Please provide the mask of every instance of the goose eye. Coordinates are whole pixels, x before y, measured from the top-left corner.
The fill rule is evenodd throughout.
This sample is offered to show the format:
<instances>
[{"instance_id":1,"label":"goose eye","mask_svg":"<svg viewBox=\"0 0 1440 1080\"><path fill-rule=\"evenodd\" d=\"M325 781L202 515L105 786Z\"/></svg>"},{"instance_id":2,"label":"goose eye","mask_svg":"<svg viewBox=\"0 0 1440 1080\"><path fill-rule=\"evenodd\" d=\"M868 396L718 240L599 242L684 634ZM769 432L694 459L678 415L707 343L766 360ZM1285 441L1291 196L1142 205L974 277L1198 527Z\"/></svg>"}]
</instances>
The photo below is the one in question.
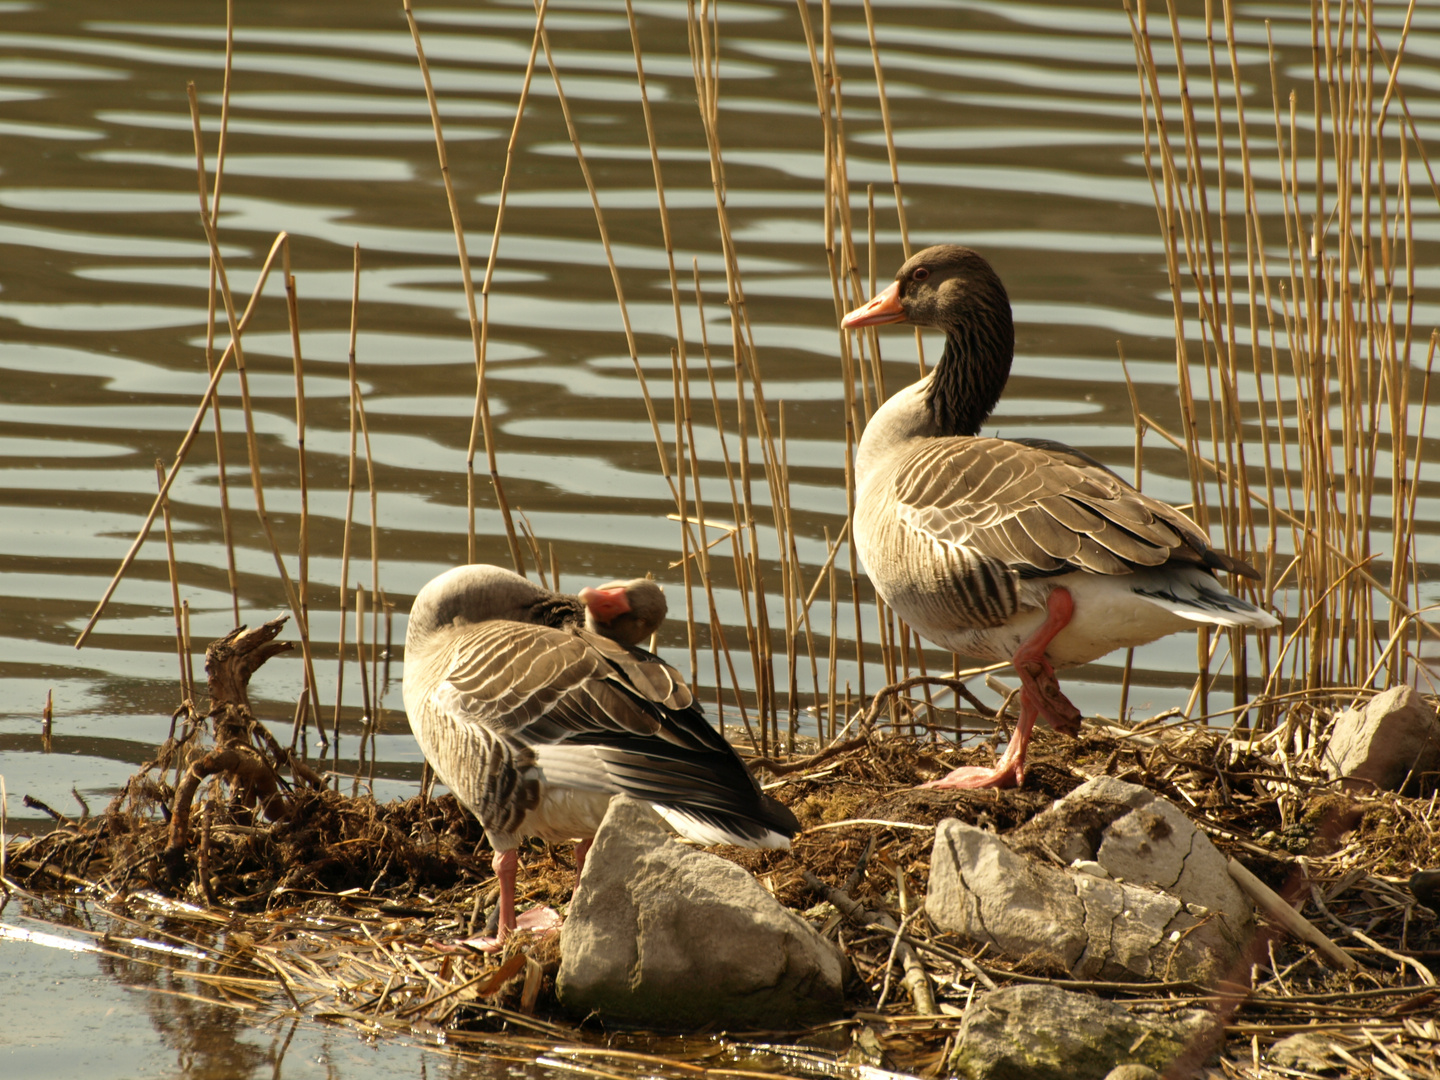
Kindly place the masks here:
<instances>
[{"instance_id":1,"label":"goose eye","mask_svg":"<svg viewBox=\"0 0 1440 1080\"><path fill-rule=\"evenodd\" d=\"M930 271L924 267L917 267L912 274L912 280L919 281L926 280L930 275Z\"/></svg>"}]
</instances>

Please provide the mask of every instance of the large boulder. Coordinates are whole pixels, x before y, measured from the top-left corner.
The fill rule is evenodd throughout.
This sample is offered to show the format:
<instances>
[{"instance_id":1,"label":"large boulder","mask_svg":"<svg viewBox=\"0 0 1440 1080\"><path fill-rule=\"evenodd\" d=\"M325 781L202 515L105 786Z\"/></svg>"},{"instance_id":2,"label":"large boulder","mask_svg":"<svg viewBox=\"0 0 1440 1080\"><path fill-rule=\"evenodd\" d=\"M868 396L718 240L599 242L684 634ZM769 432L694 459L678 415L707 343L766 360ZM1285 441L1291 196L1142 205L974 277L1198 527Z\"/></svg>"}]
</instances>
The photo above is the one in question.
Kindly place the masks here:
<instances>
[{"instance_id":1,"label":"large boulder","mask_svg":"<svg viewBox=\"0 0 1440 1080\"><path fill-rule=\"evenodd\" d=\"M1417 790L1428 776L1431 786L1440 767L1440 726L1434 709L1409 686L1399 686L1373 697L1363 709L1346 709L1336 719L1321 761L1331 779L1341 779L1346 790Z\"/></svg>"},{"instance_id":2,"label":"large boulder","mask_svg":"<svg viewBox=\"0 0 1440 1080\"><path fill-rule=\"evenodd\" d=\"M721 857L677 843L648 804L624 797L614 798L590 851L562 932L557 992L563 1006L575 1015L663 1030L726 1029L795 1029L835 1019L842 1014L842 964L839 952L810 925L781 906L747 871Z\"/></svg>"},{"instance_id":3,"label":"large boulder","mask_svg":"<svg viewBox=\"0 0 1440 1080\"><path fill-rule=\"evenodd\" d=\"M1209 983L1228 974L1253 929L1252 905L1231 879L1223 857L1176 808L1141 787L1104 778L1088 782L1005 839L953 819L940 822L932 854L926 911L933 925L1042 968L1063 971L1076 978L1109 980L1178 979Z\"/></svg>"},{"instance_id":4,"label":"large boulder","mask_svg":"<svg viewBox=\"0 0 1440 1080\"><path fill-rule=\"evenodd\" d=\"M966 1014L947 1065L949 1073L970 1080L1103 1080L1117 1066L1133 1063L1163 1072L1180 1057L1195 1064L1207 1057L1219 1031L1203 1011L1193 1010L1160 1018L1132 1013L1116 1003L1050 986L1028 985L1008 987L977 996Z\"/></svg>"}]
</instances>

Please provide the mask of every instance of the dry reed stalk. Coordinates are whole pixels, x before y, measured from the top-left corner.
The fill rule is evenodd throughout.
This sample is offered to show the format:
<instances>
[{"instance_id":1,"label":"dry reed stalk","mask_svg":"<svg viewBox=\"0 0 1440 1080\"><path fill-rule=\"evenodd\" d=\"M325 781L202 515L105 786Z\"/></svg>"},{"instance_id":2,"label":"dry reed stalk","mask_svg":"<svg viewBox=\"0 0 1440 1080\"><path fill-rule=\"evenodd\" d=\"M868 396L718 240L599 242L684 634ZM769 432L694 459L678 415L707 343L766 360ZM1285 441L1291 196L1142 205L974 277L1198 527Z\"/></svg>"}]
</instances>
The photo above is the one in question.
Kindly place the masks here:
<instances>
[{"instance_id":1,"label":"dry reed stalk","mask_svg":"<svg viewBox=\"0 0 1440 1080\"><path fill-rule=\"evenodd\" d=\"M537 576L542 586L555 588L545 581L545 567L537 537L524 511L520 510L519 512L521 535L529 549L532 558L535 564Z\"/></svg>"},{"instance_id":2,"label":"dry reed stalk","mask_svg":"<svg viewBox=\"0 0 1440 1080\"><path fill-rule=\"evenodd\" d=\"M682 580L685 597L685 621L691 686L696 685L698 673L698 657L692 593L691 533L687 499L687 477L689 458L686 448L685 427L688 416L688 401L684 396L686 386L681 375L681 363L678 349L671 348L671 359L677 493L677 518L681 527L681 556ZM695 474L695 485L698 492L699 476Z\"/></svg>"},{"instance_id":3,"label":"dry reed stalk","mask_svg":"<svg viewBox=\"0 0 1440 1080\"><path fill-rule=\"evenodd\" d=\"M369 504L369 523L371 578L371 593L372 601L379 593L378 506L378 490L374 468L374 458L363 397L359 390L358 379L353 379L352 384L361 437L364 446ZM378 670L379 606L371 602L371 633L370 684L378 687ZM356 370L354 352L349 355L351 372ZM364 667L364 655L357 650L357 663ZM373 718L374 714L367 708L367 714ZM360 616L357 610L357 623Z\"/></svg>"},{"instance_id":4,"label":"dry reed stalk","mask_svg":"<svg viewBox=\"0 0 1440 1080\"><path fill-rule=\"evenodd\" d=\"M825 210L824 239L837 325L849 306L844 283L846 276L839 263L834 244L836 199L842 203L841 215L848 220L848 191L835 182L835 158L843 152L843 145L836 138L827 80L822 70L806 0L796 0L816 92L816 101L822 124L825 152ZM854 390L857 376L850 335L842 330L839 337L845 422L845 445L844 472L846 488L846 520L853 521L855 506L854 456L861 426ZM849 575L855 627L855 654L860 698L866 698L866 666L858 557L852 543L849 548ZM884 616L880 615L878 621L884 634ZM874 352L873 331L868 332ZM863 362L860 366L863 381Z\"/></svg>"},{"instance_id":5,"label":"dry reed stalk","mask_svg":"<svg viewBox=\"0 0 1440 1080\"><path fill-rule=\"evenodd\" d=\"M371 724L373 703L371 693L371 685L365 662L364 618L365 614L365 590L358 582L355 587L355 646L359 671L362 703L361 734L357 758L357 765L352 787L351 798L357 797L361 772L364 768L366 752L366 734ZM338 763L338 732L336 739Z\"/></svg>"},{"instance_id":6,"label":"dry reed stalk","mask_svg":"<svg viewBox=\"0 0 1440 1080\"><path fill-rule=\"evenodd\" d=\"M508 502L505 496L497 465L485 383L485 343L488 339L488 300L503 211L503 193L508 185L509 165L527 95L535 57L533 46L509 147L506 168L502 182L502 203L496 219L495 234L484 283L486 318L483 327L478 316L473 279L458 202L451 176L437 98L410 0L401 1L415 48L436 141L437 157L455 235L477 372L476 408L467 455L468 560L477 562L474 526L474 459L477 421L484 433L490 476L505 527L511 555L516 571L523 575L525 571ZM541 33L547 0L538 0L536 35Z\"/></svg>"},{"instance_id":7,"label":"dry reed stalk","mask_svg":"<svg viewBox=\"0 0 1440 1080\"><path fill-rule=\"evenodd\" d=\"M346 639L346 605L348 589L351 538L353 526L359 427L358 417L360 406L357 359L358 327L358 306L361 260L358 242L353 248L351 305L347 357L349 440L347 459L346 507L342 532L342 545L340 565L339 622L337 633L337 669L335 699L332 726L336 760L338 761L340 722L342 712ZM330 744L317 714L317 729L320 735L322 752ZM363 669L364 657L357 652L357 662Z\"/></svg>"},{"instance_id":8,"label":"dry reed stalk","mask_svg":"<svg viewBox=\"0 0 1440 1080\"><path fill-rule=\"evenodd\" d=\"M309 711L308 705L309 699L309 687L302 687L297 699L292 721L292 738L289 749L292 754L296 751L297 745L302 745L302 740L308 732L308 726L307 719Z\"/></svg>"},{"instance_id":9,"label":"dry reed stalk","mask_svg":"<svg viewBox=\"0 0 1440 1080\"><path fill-rule=\"evenodd\" d=\"M598 232L615 292L628 350L637 379L650 423L662 474L678 507L681 500L670 468L664 439L640 360L618 267L615 261L607 227L597 191L580 143L570 108L550 46L548 34L541 19L537 24L537 30L572 146L592 205ZM536 0L537 14L547 0Z\"/></svg>"},{"instance_id":10,"label":"dry reed stalk","mask_svg":"<svg viewBox=\"0 0 1440 1080\"><path fill-rule=\"evenodd\" d=\"M697 259L692 264L698 325L702 352L705 362L716 433L719 442L731 503L734 525L729 527L729 538L745 526L746 518L742 513L734 463L731 457L711 348L705 326L705 310ZM703 553L702 577L706 590L712 628L712 650L717 642L724 655L736 702L746 729L754 743L743 696L715 602L712 568L709 558L711 543L701 543L698 550ZM720 681L716 680L717 705L723 726L723 701ZM702 507L697 501L697 513L703 530L707 523ZM743 587L738 580L737 587L743 597ZM739 423L743 433L743 410ZM722 537L714 543L721 542L728 537ZM682 377L687 377L682 368Z\"/></svg>"},{"instance_id":11,"label":"dry reed stalk","mask_svg":"<svg viewBox=\"0 0 1440 1080\"><path fill-rule=\"evenodd\" d=\"M188 600L182 600L182 632L186 671L186 680L193 695L195 684L193 660L194 654L192 646L190 614L189 604Z\"/></svg>"},{"instance_id":12,"label":"dry reed stalk","mask_svg":"<svg viewBox=\"0 0 1440 1080\"><path fill-rule=\"evenodd\" d=\"M680 515L687 630L692 682L696 679L698 663L690 561L687 553L693 548L704 551L703 535L697 539L692 533L684 508L685 496L681 422L693 440L688 389L688 361L672 233L653 117L646 81L642 54L632 0L626 0L626 14L634 58L644 124L654 180L675 323L676 346L672 354L672 369L676 374L676 446L678 483L677 504ZM703 498L700 491L701 479L697 458L692 474L698 515L703 520ZM701 555L701 573L708 572L708 558Z\"/></svg>"},{"instance_id":13,"label":"dry reed stalk","mask_svg":"<svg viewBox=\"0 0 1440 1080\"><path fill-rule=\"evenodd\" d=\"M179 588L179 576L175 553L169 502L167 497L162 503L162 512L166 549L167 568L172 600L176 649L179 668L182 701L194 701L194 692L187 680L188 667L185 649L185 637ZM155 464L156 469L157 487L164 488L164 462L157 458Z\"/></svg>"},{"instance_id":14,"label":"dry reed stalk","mask_svg":"<svg viewBox=\"0 0 1440 1080\"><path fill-rule=\"evenodd\" d=\"M1132 420L1135 431L1133 472L1134 476L1133 484L1137 491L1141 489L1143 480L1143 441L1146 428L1140 409L1137 390L1129 372L1122 341L1116 340L1117 351L1132 410ZM1117 718L1124 723L1127 715L1129 695L1133 670L1134 648L1126 648L1117 709Z\"/></svg>"},{"instance_id":15,"label":"dry reed stalk","mask_svg":"<svg viewBox=\"0 0 1440 1080\"><path fill-rule=\"evenodd\" d=\"M229 499L228 476L220 402L217 394L213 402L217 464L217 477L223 537L227 562L227 579L231 594L234 625L240 625L240 610L237 573ZM231 83L233 68L233 39L234 33L233 0L226 0L226 40L222 87L221 112L216 161L216 176L210 213L212 229L217 227L223 183L225 155L227 144ZM205 358L208 374L214 374L214 343L217 308L217 269L212 262L209 269L209 283L207 295Z\"/></svg>"},{"instance_id":16,"label":"dry reed stalk","mask_svg":"<svg viewBox=\"0 0 1440 1080\"><path fill-rule=\"evenodd\" d=\"M303 366L300 337L297 288L290 264L290 248L286 243L282 256L282 274L286 296L286 304L292 351L292 358L295 386L296 428L300 507L299 535L297 545L300 621L304 629L301 637L302 657L306 683L310 690L311 704L318 722L320 706L312 645L309 636L309 528L308 505L308 467L306 451L306 420Z\"/></svg>"},{"instance_id":17,"label":"dry reed stalk","mask_svg":"<svg viewBox=\"0 0 1440 1080\"><path fill-rule=\"evenodd\" d=\"M773 655L769 632L769 614L765 578L760 566L758 528L752 496L747 413L753 416L764 462L776 462L775 442L766 405L753 329L745 297L738 257L725 203L724 169L718 127L719 72L718 67L718 20L711 5L703 2L698 13L692 2L689 8L689 42L698 103L711 169L711 178L725 269L735 373L742 515L736 517L744 531L744 542L753 618L747 607L747 626L760 636L750 638L756 673L757 709L762 719L762 728L778 725L773 688ZM784 529L777 501L771 501L777 533ZM775 478L768 468L766 478L774 493Z\"/></svg>"}]
</instances>

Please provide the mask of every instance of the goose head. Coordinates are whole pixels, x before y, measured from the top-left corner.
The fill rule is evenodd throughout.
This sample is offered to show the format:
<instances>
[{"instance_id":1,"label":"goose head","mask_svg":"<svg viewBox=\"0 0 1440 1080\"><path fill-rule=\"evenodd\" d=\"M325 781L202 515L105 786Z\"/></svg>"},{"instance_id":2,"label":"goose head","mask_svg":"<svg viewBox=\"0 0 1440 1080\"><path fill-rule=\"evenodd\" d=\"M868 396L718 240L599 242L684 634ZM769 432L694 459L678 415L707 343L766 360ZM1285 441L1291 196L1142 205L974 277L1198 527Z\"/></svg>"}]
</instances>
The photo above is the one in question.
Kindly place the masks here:
<instances>
[{"instance_id":1,"label":"goose head","mask_svg":"<svg viewBox=\"0 0 1440 1080\"><path fill-rule=\"evenodd\" d=\"M575 598L553 593L513 572L493 565L469 564L453 568L432 580L417 593L408 619L406 635L407 654L419 655L430 640L462 630L466 627L494 620L515 621L558 628L579 623L580 607Z\"/></svg>"},{"instance_id":2,"label":"goose head","mask_svg":"<svg viewBox=\"0 0 1440 1080\"><path fill-rule=\"evenodd\" d=\"M999 399L1008 378L1014 351L1014 323L1006 289L987 260L970 248L948 244L929 247L910 257L887 288L843 318L842 327L848 329L902 322L942 330L946 336L946 347L925 391L925 401L940 435L976 435Z\"/></svg>"},{"instance_id":3,"label":"goose head","mask_svg":"<svg viewBox=\"0 0 1440 1080\"><path fill-rule=\"evenodd\" d=\"M578 595L585 607L587 628L630 648L650 637L665 620L667 605L662 588L655 581L648 579L634 579L627 581L615 581L593 588L582 588Z\"/></svg>"}]
</instances>

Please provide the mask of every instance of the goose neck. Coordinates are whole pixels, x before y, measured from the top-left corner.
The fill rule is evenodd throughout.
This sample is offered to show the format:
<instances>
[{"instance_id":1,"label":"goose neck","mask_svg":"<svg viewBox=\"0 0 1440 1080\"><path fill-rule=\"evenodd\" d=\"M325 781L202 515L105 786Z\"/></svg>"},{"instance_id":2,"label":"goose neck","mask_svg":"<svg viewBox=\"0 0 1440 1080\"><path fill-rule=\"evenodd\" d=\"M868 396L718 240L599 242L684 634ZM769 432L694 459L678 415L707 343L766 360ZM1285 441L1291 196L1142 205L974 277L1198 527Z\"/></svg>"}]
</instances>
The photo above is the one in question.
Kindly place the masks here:
<instances>
[{"instance_id":1,"label":"goose neck","mask_svg":"<svg viewBox=\"0 0 1440 1080\"><path fill-rule=\"evenodd\" d=\"M947 328L945 347L939 362L927 381L926 403L939 435L976 436L998 402L1006 384L1013 359L1014 331L1007 304L1001 318L969 320Z\"/></svg>"}]
</instances>

